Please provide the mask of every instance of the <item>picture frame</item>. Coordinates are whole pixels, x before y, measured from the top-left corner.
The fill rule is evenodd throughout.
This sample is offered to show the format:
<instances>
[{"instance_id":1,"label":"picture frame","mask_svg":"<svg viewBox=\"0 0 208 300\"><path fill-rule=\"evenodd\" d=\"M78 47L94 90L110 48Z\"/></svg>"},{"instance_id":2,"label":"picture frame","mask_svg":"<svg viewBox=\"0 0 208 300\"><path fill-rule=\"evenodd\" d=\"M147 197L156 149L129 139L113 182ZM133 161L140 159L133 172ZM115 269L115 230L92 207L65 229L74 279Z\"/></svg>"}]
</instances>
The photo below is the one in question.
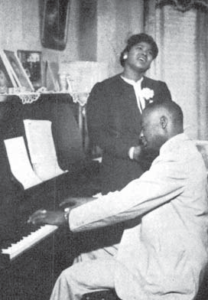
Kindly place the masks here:
<instances>
[{"instance_id":1,"label":"picture frame","mask_svg":"<svg viewBox=\"0 0 208 300\"><path fill-rule=\"evenodd\" d=\"M28 77L26 72L23 67L17 55L14 51L7 50L3 50L4 53L8 61L10 70L17 83L18 87L23 90L23 89L27 92L33 92L34 90L33 86Z\"/></svg>"},{"instance_id":2,"label":"picture frame","mask_svg":"<svg viewBox=\"0 0 208 300\"><path fill-rule=\"evenodd\" d=\"M59 80L58 68L59 68L57 63L48 61L46 61L46 66L45 71L46 69L45 80L45 85L47 89L47 90L55 92L59 92L60 91Z\"/></svg>"},{"instance_id":3,"label":"picture frame","mask_svg":"<svg viewBox=\"0 0 208 300\"><path fill-rule=\"evenodd\" d=\"M64 50L66 46L67 40L68 29L69 15L69 6L70 0L44 0L43 2L41 32L41 42L43 47L52 49L57 50Z\"/></svg>"},{"instance_id":4,"label":"picture frame","mask_svg":"<svg viewBox=\"0 0 208 300\"><path fill-rule=\"evenodd\" d=\"M18 87L17 82L14 77L11 70L10 65L3 51L4 50L0 50L0 88L2 93L4 89L5 94L6 93L7 93L9 88L14 88Z\"/></svg>"},{"instance_id":5,"label":"picture frame","mask_svg":"<svg viewBox=\"0 0 208 300\"><path fill-rule=\"evenodd\" d=\"M34 89L36 90L42 86L42 72L41 68L42 64L42 55L41 51L17 50L17 55L29 79L32 84Z\"/></svg>"}]
</instances>

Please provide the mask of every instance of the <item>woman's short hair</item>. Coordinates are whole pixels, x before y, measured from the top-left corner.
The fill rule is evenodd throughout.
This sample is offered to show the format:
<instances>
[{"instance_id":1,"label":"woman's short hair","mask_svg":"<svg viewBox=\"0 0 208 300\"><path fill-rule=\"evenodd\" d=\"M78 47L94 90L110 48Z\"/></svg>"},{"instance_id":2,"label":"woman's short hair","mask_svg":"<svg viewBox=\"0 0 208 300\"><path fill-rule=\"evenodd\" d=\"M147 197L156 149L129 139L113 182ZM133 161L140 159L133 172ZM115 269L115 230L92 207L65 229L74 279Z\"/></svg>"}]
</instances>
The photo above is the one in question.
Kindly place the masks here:
<instances>
[{"instance_id":1,"label":"woman's short hair","mask_svg":"<svg viewBox=\"0 0 208 300\"><path fill-rule=\"evenodd\" d=\"M124 55L125 53L130 51L133 46L141 42L145 42L149 44L151 46L153 55L153 59L155 59L157 56L159 51L156 43L153 38L149 35L144 33L139 33L141 34L136 34L131 36L127 41L127 45L123 51L121 52L120 59L120 63L123 67L125 62Z\"/></svg>"}]
</instances>

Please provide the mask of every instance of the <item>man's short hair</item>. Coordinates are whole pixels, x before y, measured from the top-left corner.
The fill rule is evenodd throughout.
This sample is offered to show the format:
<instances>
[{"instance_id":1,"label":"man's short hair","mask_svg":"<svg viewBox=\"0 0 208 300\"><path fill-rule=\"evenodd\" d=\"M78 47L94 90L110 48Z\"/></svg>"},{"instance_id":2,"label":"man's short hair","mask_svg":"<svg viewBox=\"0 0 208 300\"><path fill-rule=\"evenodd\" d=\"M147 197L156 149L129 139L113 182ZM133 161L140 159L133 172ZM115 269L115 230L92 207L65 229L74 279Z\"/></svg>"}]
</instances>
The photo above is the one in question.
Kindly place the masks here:
<instances>
[{"instance_id":1,"label":"man's short hair","mask_svg":"<svg viewBox=\"0 0 208 300\"><path fill-rule=\"evenodd\" d=\"M170 116L172 120L173 124L183 126L183 113L181 108L176 102L172 101L167 101L160 103L154 102L148 105L146 109L144 110L151 111L156 110L162 108L163 108L167 111Z\"/></svg>"},{"instance_id":2,"label":"man's short hair","mask_svg":"<svg viewBox=\"0 0 208 300\"><path fill-rule=\"evenodd\" d=\"M145 42L149 44L150 45L152 50L154 60L157 56L159 51L156 43L153 38L149 35L144 33L139 33L141 34L136 34L131 36L127 41L127 45L123 51L121 52L120 59L120 63L123 67L125 62L124 55L125 53L130 51L133 46L141 42Z\"/></svg>"}]
</instances>

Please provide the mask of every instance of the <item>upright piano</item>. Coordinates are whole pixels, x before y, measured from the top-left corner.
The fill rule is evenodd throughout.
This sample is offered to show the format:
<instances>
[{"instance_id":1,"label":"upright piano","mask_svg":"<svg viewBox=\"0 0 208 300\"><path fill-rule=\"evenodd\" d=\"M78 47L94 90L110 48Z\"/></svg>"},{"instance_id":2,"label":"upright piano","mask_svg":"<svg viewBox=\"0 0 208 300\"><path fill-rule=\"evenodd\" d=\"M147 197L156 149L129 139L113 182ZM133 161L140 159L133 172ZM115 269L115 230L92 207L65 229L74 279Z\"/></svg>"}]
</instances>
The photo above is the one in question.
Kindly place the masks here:
<instances>
[{"instance_id":1,"label":"upright piano","mask_svg":"<svg viewBox=\"0 0 208 300\"><path fill-rule=\"evenodd\" d=\"M79 116L79 105L73 102L70 94L42 94L37 101L24 105L18 96L9 96L6 102L0 102L0 219L0 273L0 299L15 300L44 300L48 299L55 281L60 272L71 264L78 251L79 246L67 227L59 228L55 226L48 226L36 227L27 223L28 217L38 209L60 209L59 204L69 196L91 196L100 191L99 178L99 164L88 159L83 149L82 133L78 124ZM6 151L4 140L22 136L27 144L23 122L24 119L43 120L50 120L52 124L52 132L59 165L62 170L69 170L66 173L26 189L14 176L11 170Z\"/></svg>"}]
</instances>

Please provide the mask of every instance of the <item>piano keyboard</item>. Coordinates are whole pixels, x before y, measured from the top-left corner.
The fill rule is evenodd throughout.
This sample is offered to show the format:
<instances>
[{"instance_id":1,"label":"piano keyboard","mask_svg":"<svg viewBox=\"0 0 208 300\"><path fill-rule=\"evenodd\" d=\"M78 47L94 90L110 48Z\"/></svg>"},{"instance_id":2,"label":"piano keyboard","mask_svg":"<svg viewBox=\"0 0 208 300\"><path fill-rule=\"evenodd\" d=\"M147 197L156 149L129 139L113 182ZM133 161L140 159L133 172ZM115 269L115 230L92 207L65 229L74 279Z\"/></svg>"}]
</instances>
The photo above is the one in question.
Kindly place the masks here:
<instances>
[{"instance_id":1,"label":"piano keyboard","mask_svg":"<svg viewBox=\"0 0 208 300\"><path fill-rule=\"evenodd\" d=\"M6 254L9 255L10 260L11 260L22 254L24 252L40 241L48 236L54 232L58 229L58 226L54 225L44 225L34 232L30 233L28 236L24 237L19 241L17 243L11 244L8 248L4 249L2 249L2 254Z\"/></svg>"}]
</instances>

